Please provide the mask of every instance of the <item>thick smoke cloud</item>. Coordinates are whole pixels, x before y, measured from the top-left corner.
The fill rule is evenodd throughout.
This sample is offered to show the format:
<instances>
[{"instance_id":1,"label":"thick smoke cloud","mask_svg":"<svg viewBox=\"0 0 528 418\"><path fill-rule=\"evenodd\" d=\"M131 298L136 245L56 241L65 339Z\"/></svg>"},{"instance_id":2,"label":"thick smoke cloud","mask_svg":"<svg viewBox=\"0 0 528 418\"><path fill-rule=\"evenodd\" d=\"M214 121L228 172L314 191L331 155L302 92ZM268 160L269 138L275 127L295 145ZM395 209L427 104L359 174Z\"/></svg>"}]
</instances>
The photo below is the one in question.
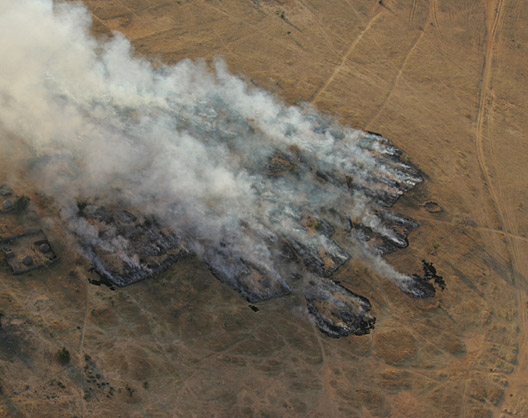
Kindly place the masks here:
<instances>
[{"instance_id":1,"label":"thick smoke cloud","mask_svg":"<svg viewBox=\"0 0 528 418\"><path fill-rule=\"evenodd\" d=\"M397 196L421 180L417 174L391 156L398 152L388 142L339 125L309 108L287 106L264 91L250 86L229 72L221 60L214 62L213 71L204 63L185 60L175 65L154 69L150 62L132 56L130 43L118 32L107 42L98 42L89 33L90 15L82 6L54 5L51 0L0 0L0 136L24 142L33 155L31 175L38 188L50 195L63 207L71 229L92 243L97 241L97 230L76 216L78 200L120 204L157 215L189 240L194 252L202 255L212 248L222 248L221 253L242 254L246 260L268 274L278 276L274 244L284 237L302 247L323 248L342 261L348 257L327 235L312 233L301 224L307 214L331 220L333 224L345 229L352 223L365 226L379 235L396 242L401 239L380 217L378 196L383 193ZM370 254L366 256L377 270L406 289L409 278L397 273L378 257ZM120 236L100 245L111 245L126 258L126 244ZM347 252L359 255L365 252L349 232ZM275 165L288 175L274 175Z\"/></svg>"}]
</instances>

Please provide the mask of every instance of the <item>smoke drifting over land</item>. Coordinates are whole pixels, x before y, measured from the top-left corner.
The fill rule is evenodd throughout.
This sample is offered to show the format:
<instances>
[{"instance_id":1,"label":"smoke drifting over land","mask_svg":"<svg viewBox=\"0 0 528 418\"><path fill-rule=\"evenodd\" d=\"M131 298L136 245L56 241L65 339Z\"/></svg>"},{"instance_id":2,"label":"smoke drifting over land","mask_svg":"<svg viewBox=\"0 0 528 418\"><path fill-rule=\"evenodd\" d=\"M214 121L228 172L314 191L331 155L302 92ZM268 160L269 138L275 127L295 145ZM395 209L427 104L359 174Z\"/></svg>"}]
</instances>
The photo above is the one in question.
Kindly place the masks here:
<instances>
[{"instance_id":1,"label":"smoke drifting over land","mask_svg":"<svg viewBox=\"0 0 528 418\"><path fill-rule=\"evenodd\" d=\"M287 106L264 91L247 85L243 80L229 73L223 61L214 62L214 73L202 62L185 61L155 70L149 62L132 56L130 43L118 32L109 42L97 42L89 33L90 15L82 6L54 5L51 0L0 0L0 135L23 141L34 155L31 174L39 188L54 197L64 209L71 230L91 243L100 239L94 227L78 215L77 201L93 201L110 206L121 205L154 214L185 238L192 251L204 257L218 276L236 276L236 260L244 259L244 266L274 279L285 292L291 287L277 263L279 242L285 241L296 253L331 259L330 264L310 269L325 277L349 258L349 254L366 254L354 232L366 230L397 246L406 246L406 240L386 224L405 224L405 218L397 218L383 209L421 180L417 172L398 160L399 151L383 138L340 126L311 109ZM377 256L371 254L372 266L407 290L408 277L397 273ZM127 258L127 242L116 233L106 244ZM346 244L334 242L328 227L347 231Z\"/></svg>"}]
</instances>

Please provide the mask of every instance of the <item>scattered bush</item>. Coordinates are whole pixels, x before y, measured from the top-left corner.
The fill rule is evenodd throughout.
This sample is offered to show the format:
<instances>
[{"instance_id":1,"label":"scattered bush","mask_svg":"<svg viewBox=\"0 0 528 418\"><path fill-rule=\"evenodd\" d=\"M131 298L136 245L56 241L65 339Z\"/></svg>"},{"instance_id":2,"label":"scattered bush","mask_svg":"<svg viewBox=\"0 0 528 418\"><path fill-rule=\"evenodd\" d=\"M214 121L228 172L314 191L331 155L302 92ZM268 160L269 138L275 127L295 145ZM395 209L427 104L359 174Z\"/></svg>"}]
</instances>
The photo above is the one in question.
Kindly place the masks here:
<instances>
[{"instance_id":1,"label":"scattered bush","mask_svg":"<svg viewBox=\"0 0 528 418\"><path fill-rule=\"evenodd\" d=\"M60 364L65 365L70 363L70 352L64 347L58 351L56 355L57 360Z\"/></svg>"},{"instance_id":2,"label":"scattered bush","mask_svg":"<svg viewBox=\"0 0 528 418\"><path fill-rule=\"evenodd\" d=\"M130 386L127 384L126 383L125 388L127 391L130 397L132 397L135 391L135 389Z\"/></svg>"},{"instance_id":3,"label":"scattered bush","mask_svg":"<svg viewBox=\"0 0 528 418\"><path fill-rule=\"evenodd\" d=\"M20 212L25 210L29 206L30 200L30 198L24 195L21 195L15 200L13 205L15 209L15 210Z\"/></svg>"}]
</instances>

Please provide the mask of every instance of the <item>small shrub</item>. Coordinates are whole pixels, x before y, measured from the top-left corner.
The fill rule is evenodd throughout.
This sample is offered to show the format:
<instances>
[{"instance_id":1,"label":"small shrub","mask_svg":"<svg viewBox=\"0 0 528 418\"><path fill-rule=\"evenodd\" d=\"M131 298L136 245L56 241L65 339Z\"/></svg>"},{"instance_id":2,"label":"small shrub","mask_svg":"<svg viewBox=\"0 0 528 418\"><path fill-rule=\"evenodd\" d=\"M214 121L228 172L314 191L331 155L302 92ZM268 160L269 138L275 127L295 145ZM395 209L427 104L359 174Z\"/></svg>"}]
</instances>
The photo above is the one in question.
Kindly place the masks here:
<instances>
[{"instance_id":1,"label":"small shrub","mask_svg":"<svg viewBox=\"0 0 528 418\"><path fill-rule=\"evenodd\" d=\"M30 198L24 195L21 195L15 200L13 205L15 209L15 210L20 212L25 210L29 206L30 200Z\"/></svg>"},{"instance_id":2,"label":"small shrub","mask_svg":"<svg viewBox=\"0 0 528 418\"><path fill-rule=\"evenodd\" d=\"M60 364L65 365L70 363L70 352L64 347L58 351L56 355L57 360Z\"/></svg>"},{"instance_id":3,"label":"small shrub","mask_svg":"<svg viewBox=\"0 0 528 418\"><path fill-rule=\"evenodd\" d=\"M125 388L127 391L130 397L132 397L135 391L136 390L132 388L132 387L127 384L126 383Z\"/></svg>"},{"instance_id":4,"label":"small shrub","mask_svg":"<svg viewBox=\"0 0 528 418\"><path fill-rule=\"evenodd\" d=\"M435 250L439 248L440 247L440 243L436 241L433 242L433 247Z\"/></svg>"}]
</instances>

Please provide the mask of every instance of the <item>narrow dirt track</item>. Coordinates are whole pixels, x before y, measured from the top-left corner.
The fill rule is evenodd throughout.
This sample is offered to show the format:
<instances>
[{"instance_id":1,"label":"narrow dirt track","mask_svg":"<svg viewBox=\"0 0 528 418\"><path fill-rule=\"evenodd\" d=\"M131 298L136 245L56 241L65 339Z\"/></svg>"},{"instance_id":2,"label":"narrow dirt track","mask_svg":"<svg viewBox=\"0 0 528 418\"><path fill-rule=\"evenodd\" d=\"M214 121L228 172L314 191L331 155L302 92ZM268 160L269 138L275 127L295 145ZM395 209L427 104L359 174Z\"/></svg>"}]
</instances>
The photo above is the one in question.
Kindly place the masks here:
<instances>
[{"instance_id":1,"label":"narrow dirt track","mask_svg":"<svg viewBox=\"0 0 528 418\"><path fill-rule=\"evenodd\" d=\"M528 267L519 240L515 238L517 231L516 221L508 207L504 205L500 191L495 184L492 177L492 169L488 160L493 158L493 154L486 156L486 149L492 151L491 143L494 139L492 135L487 135L487 130L492 120L491 113L493 96L491 90L494 60L496 59L496 53L500 47L498 40L499 33L503 24L505 0L492 0L487 3L487 21L488 33L486 44L482 78L477 109L477 117L475 127L475 140L478 162L485 182L485 186L492 200L501 228L504 232L505 242L511 268L510 279L516 292L516 300L519 324L519 333L518 337L519 347L518 364L510 379L523 386L526 385L526 378L528 370L528 343L526 286L525 279L528 272ZM489 218L489 227L493 228L494 220ZM499 241L496 245L502 245Z\"/></svg>"},{"instance_id":2,"label":"narrow dirt track","mask_svg":"<svg viewBox=\"0 0 528 418\"><path fill-rule=\"evenodd\" d=\"M382 14L383 8L379 8L374 15L367 25L354 40L344 55L342 56L340 64L336 67L330 76L318 91L317 90L310 102L313 103L317 102L318 98L326 91L330 84L334 81L335 77L339 74L342 69L346 67L347 61L350 56L365 34L369 31L372 26Z\"/></svg>"},{"instance_id":3,"label":"narrow dirt track","mask_svg":"<svg viewBox=\"0 0 528 418\"><path fill-rule=\"evenodd\" d=\"M392 97L394 90L398 85L408 61L413 54L417 46L421 41L425 33L425 30L421 30L405 57L393 80L389 89L383 101L375 113L368 121L364 128L368 130L373 129L372 124L384 110L386 105ZM417 0L414 0L412 6L410 14L410 26L413 27L417 4ZM429 5L428 16L424 24L425 27L433 18L433 9L430 3Z\"/></svg>"},{"instance_id":4,"label":"narrow dirt track","mask_svg":"<svg viewBox=\"0 0 528 418\"><path fill-rule=\"evenodd\" d=\"M437 0L431 0L431 5L430 3L431 11L432 21L441 36L442 34L438 20L437 15L437 9L438 7Z\"/></svg>"},{"instance_id":5,"label":"narrow dirt track","mask_svg":"<svg viewBox=\"0 0 528 418\"><path fill-rule=\"evenodd\" d=\"M409 16L409 23L410 27L414 27L414 21L416 13L416 9L418 0L413 0L412 7L411 5L411 10Z\"/></svg>"}]
</instances>

